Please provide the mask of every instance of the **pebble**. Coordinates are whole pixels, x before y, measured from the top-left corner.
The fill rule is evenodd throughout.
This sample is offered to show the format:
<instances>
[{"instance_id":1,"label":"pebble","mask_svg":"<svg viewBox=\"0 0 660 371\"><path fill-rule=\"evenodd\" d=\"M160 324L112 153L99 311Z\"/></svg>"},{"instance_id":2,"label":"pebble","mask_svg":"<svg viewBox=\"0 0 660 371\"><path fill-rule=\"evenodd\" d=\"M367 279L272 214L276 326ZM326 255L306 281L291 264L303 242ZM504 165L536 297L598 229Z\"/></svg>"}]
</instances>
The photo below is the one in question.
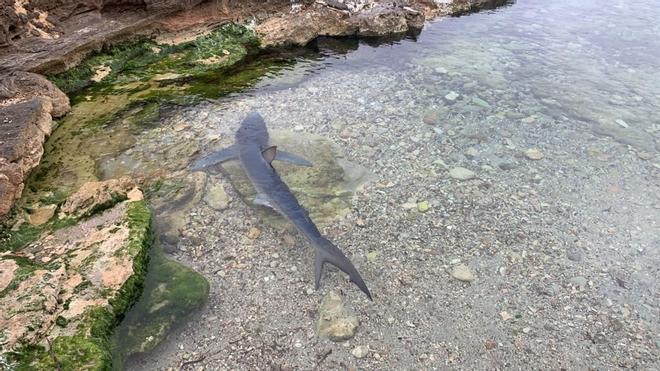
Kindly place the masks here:
<instances>
[{"instance_id":1,"label":"pebble","mask_svg":"<svg viewBox=\"0 0 660 371\"><path fill-rule=\"evenodd\" d=\"M452 91L447 94L446 94L444 98L447 100L452 102L456 100L460 95L457 93L453 91Z\"/></svg>"},{"instance_id":2,"label":"pebble","mask_svg":"<svg viewBox=\"0 0 660 371\"><path fill-rule=\"evenodd\" d=\"M209 182L204 199L205 203L210 207L218 211L226 209L229 205L230 197L226 192L222 184L214 183Z\"/></svg>"},{"instance_id":3,"label":"pebble","mask_svg":"<svg viewBox=\"0 0 660 371\"><path fill-rule=\"evenodd\" d=\"M629 129L629 126L625 121L621 119L619 119L615 120L616 123L622 127L627 129L628 127Z\"/></svg>"},{"instance_id":4,"label":"pebble","mask_svg":"<svg viewBox=\"0 0 660 371\"><path fill-rule=\"evenodd\" d=\"M467 149L464 154L465 154L466 158L470 159L474 159L478 154L477 148L471 147Z\"/></svg>"},{"instance_id":5,"label":"pebble","mask_svg":"<svg viewBox=\"0 0 660 371\"><path fill-rule=\"evenodd\" d=\"M491 107L489 103L482 99L478 97L473 97L472 100L473 103L478 106L484 108L489 108Z\"/></svg>"},{"instance_id":6,"label":"pebble","mask_svg":"<svg viewBox=\"0 0 660 371\"><path fill-rule=\"evenodd\" d=\"M417 208L419 212L423 213L427 212L430 208L428 201L422 201L417 203Z\"/></svg>"},{"instance_id":7,"label":"pebble","mask_svg":"<svg viewBox=\"0 0 660 371\"><path fill-rule=\"evenodd\" d=\"M247 235L247 237L254 240L258 238L261 234L261 230L255 227L251 227L248 232Z\"/></svg>"},{"instance_id":8,"label":"pebble","mask_svg":"<svg viewBox=\"0 0 660 371\"><path fill-rule=\"evenodd\" d=\"M583 255L581 250L577 248L569 248L566 253L569 260L577 262L581 261L583 259Z\"/></svg>"},{"instance_id":9,"label":"pebble","mask_svg":"<svg viewBox=\"0 0 660 371\"><path fill-rule=\"evenodd\" d=\"M533 160L539 160L543 158L544 158L544 154L539 150L535 148L533 148L525 151L525 155L528 159Z\"/></svg>"},{"instance_id":10,"label":"pebble","mask_svg":"<svg viewBox=\"0 0 660 371\"><path fill-rule=\"evenodd\" d=\"M450 177L455 179L462 180L468 180L474 178L476 174L472 171L468 169L461 167L456 167L452 169L449 172Z\"/></svg>"},{"instance_id":11,"label":"pebble","mask_svg":"<svg viewBox=\"0 0 660 371\"><path fill-rule=\"evenodd\" d=\"M638 157L643 160L649 160L653 158L654 156L652 153L643 151L636 152Z\"/></svg>"},{"instance_id":12,"label":"pebble","mask_svg":"<svg viewBox=\"0 0 660 371\"><path fill-rule=\"evenodd\" d=\"M467 266L463 264L460 264L453 268L453 269L451 273L452 277L460 281L467 282L472 282L475 280L475 276L473 274Z\"/></svg>"},{"instance_id":13,"label":"pebble","mask_svg":"<svg viewBox=\"0 0 660 371\"><path fill-rule=\"evenodd\" d=\"M522 119L521 122L525 124L531 124L535 122L536 121L536 117L534 116L529 116Z\"/></svg>"},{"instance_id":14,"label":"pebble","mask_svg":"<svg viewBox=\"0 0 660 371\"><path fill-rule=\"evenodd\" d=\"M509 320L513 318L509 313L505 311L501 311L499 314L502 320L505 321Z\"/></svg>"},{"instance_id":15,"label":"pebble","mask_svg":"<svg viewBox=\"0 0 660 371\"><path fill-rule=\"evenodd\" d=\"M587 285L587 279L584 277L580 276L576 276L570 280L570 283L574 286L582 287L586 287Z\"/></svg>"},{"instance_id":16,"label":"pebble","mask_svg":"<svg viewBox=\"0 0 660 371\"><path fill-rule=\"evenodd\" d=\"M499 168L506 171L515 169L517 166L517 164L512 162L501 162L503 163L499 163L498 166Z\"/></svg>"},{"instance_id":17,"label":"pebble","mask_svg":"<svg viewBox=\"0 0 660 371\"><path fill-rule=\"evenodd\" d=\"M356 346L351 352L351 354L355 357L360 359L365 357L368 355L369 349L367 346Z\"/></svg>"}]
</instances>

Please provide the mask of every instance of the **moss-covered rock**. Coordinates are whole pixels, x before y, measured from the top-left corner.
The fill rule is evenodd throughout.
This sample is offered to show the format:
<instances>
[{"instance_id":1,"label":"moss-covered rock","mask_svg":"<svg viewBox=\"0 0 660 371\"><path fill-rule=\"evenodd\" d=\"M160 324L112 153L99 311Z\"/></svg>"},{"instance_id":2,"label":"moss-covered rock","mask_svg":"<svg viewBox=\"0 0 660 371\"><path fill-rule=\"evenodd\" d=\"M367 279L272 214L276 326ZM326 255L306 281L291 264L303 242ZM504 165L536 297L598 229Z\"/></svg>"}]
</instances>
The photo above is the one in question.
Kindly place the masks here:
<instances>
[{"instance_id":1,"label":"moss-covered rock","mask_svg":"<svg viewBox=\"0 0 660 371\"><path fill-rule=\"evenodd\" d=\"M205 278L191 269L165 257L162 251L158 248L153 248L151 255L150 262L143 295L135 305L126 315L123 321L113 336L113 342L115 346L115 365L121 364L125 358L133 354L151 351L167 334L170 329L180 323L189 315L204 304L209 294L209 284Z\"/></svg>"},{"instance_id":2,"label":"moss-covered rock","mask_svg":"<svg viewBox=\"0 0 660 371\"><path fill-rule=\"evenodd\" d=\"M139 191L134 190L128 199L71 226L43 231L39 237L18 251L0 254L0 306L3 310L0 315L0 363L17 370L32 370L74 369L107 370L112 364L110 335L122 316L140 295L147 267L148 250L152 240L150 231L151 215Z\"/></svg>"}]
</instances>

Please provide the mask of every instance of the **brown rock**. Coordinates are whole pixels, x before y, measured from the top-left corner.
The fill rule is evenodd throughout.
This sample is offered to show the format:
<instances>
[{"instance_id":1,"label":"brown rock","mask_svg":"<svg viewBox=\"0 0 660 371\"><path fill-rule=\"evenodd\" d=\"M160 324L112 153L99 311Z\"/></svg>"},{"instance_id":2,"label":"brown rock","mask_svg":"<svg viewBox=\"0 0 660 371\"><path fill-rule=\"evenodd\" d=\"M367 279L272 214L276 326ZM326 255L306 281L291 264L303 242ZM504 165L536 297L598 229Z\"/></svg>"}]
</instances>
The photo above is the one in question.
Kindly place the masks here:
<instances>
[{"instance_id":1,"label":"brown rock","mask_svg":"<svg viewBox=\"0 0 660 371\"><path fill-rule=\"evenodd\" d=\"M34 208L31 212L27 213L26 218L28 222L33 225L41 225L46 223L52 218L56 211L57 205L46 205L48 206Z\"/></svg>"},{"instance_id":2,"label":"brown rock","mask_svg":"<svg viewBox=\"0 0 660 371\"><path fill-rule=\"evenodd\" d=\"M29 100L35 97L41 97L50 101L52 106L50 113L53 117L60 117L67 113L70 109L69 98L51 82L44 77L34 73L15 71L0 76L0 106L4 106Z\"/></svg>"},{"instance_id":3,"label":"brown rock","mask_svg":"<svg viewBox=\"0 0 660 371\"><path fill-rule=\"evenodd\" d=\"M247 235L247 237L254 240L255 239L259 238L259 237L261 234L261 230L255 227L251 227L248 232Z\"/></svg>"},{"instance_id":4,"label":"brown rock","mask_svg":"<svg viewBox=\"0 0 660 371\"><path fill-rule=\"evenodd\" d=\"M425 19L424 13L407 7L400 7L389 2L377 4L372 8L354 13L340 12L326 6L318 5L310 7L299 13L270 18L255 28L261 39L261 47L269 47L287 45L304 45L319 36L345 36L350 35L373 36L381 36L404 33L412 28L421 28Z\"/></svg>"},{"instance_id":5,"label":"brown rock","mask_svg":"<svg viewBox=\"0 0 660 371\"><path fill-rule=\"evenodd\" d=\"M404 33L412 28L421 28L425 19L423 13L414 10L410 8L397 7L387 4L379 4L374 7L366 11L358 13L356 17L351 21L357 24L358 31L357 34L361 36L379 36Z\"/></svg>"},{"instance_id":6,"label":"brown rock","mask_svg":"<svg viewBox=\"0 0 660 371\"><path fill-rule=\"evenodd\" d=\"M50 134L52 126L52 120L49 113L52 106L50 101L43 98L32 98L32 99L0 108L0 172L0 221L8 214L15 200L20 197L23 189L23 183L28 174L39 162L43 153L43 144L46 136Z\"/></svg>"},{"instance_id":7,"label":"brown rock","mask_svg":"<svg viewBox=\"0 0 660 371\"><path fill-rule=\"evenodd\" d=\"M74 216L79 217L88 215L100 207L111 204L115 200L120 200L127 199L129 194L136 186L135 182L126 176L118 179L112 179L104 181L90 182L86 183L75 193L68 198L61 207L60 213L60 217ZM133 193L131 197L137 197Z\"/></svg>"}]
</instances>

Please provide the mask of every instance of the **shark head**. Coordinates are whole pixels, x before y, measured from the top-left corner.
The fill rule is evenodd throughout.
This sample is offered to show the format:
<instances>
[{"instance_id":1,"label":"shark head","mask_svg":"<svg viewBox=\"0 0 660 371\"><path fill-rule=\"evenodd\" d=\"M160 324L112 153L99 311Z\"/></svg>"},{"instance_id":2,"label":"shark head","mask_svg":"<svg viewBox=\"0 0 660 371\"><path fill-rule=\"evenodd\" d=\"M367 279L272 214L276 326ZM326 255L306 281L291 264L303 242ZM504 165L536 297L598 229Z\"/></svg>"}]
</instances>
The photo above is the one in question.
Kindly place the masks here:
<instances>
[{"instance_id":1,"label":"shark head","mask_svg":"<svg viewBox=\"0 0 660 371\"><path fill-rule=\"evenodd\" d=\"M254 111L247 115L247 116L242 122L235 135L235 139L238 144L256 144L262 147L267 146L269 139L269 137L265 122L262 116L258 112Z\"/></svg>"}]
</instances>

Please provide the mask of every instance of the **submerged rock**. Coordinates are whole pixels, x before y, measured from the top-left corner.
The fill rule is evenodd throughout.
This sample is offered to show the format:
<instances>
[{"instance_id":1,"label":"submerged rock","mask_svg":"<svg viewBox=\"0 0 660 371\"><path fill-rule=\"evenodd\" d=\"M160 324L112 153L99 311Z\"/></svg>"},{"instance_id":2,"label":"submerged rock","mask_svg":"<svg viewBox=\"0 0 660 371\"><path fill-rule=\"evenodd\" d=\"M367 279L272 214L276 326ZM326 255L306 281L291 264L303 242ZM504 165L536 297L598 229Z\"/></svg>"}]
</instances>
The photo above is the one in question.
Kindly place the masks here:
<instances>
[{"instance_id":1,"label":"submerged rock","mask_svg":"<svg viewBox=\"0 0 660 371\"><path fill-rule=\"evenodd\" d=\"M456 168L452 168L449 172L450 177L460 180L466 180L473 179L476 175L474 172L468 169L461 167L454 167Z\"/></svg>"},{"instance_id":2,"label":"submerged rock","mask_svg":"<svg viewBox=\"0 0 660 371\"><path fill-rule=\"evenodd\" d=\"M344 341L350 339L354 336L359 324L357 317L349 314L345 311L342 299L336 292L330 291L324 298L319 311L319 318L317 328L319 336L328 338L333 341Z\"/></svg>"},{"instance_id":3,"label":"submerged rock","mask_svg":"<svg viewBox=\"0 0 660 371\"><path fill-rule=\"evenodd\" d=\"M159 248L154 248L150 256L148 272L145 281L143 294L135 305L126 315L124 319L113 335L112 342L118 346L115 355L115 362L119 363L134 354L149 352L165 338L171 328L185 320L194 310L198 309L205 303L209 293L209 284L205 278L193 270L167 258Z\"/></svg>"},{"instance_id":4,"label":"submerged rock","mask_svg":"<svg viewBox=\"0 0 660 371\"><path fill-rule=\"evenodd\" d=\"M204 196L204 200L207 205L212 208L219 211L227 208L231 199L229 195L226 192L222 184L218 184L210 182L206 186L206 192Z\"/></svg>"},{"instance_id":5,"label":"submerged rock","mask_svg":"<svg viewBox=\"0 0 660 371\"><path fill-rule=\"evenodd\" d=\"M302 133L295 133L273 130L270 134L272 143L276 145L283 150L302 155L315 165L311 167L297 166L275 160L273 165L285 183L289 186L296 197L309 213L312 219L317 223L329 222L338 217L344 216L352 211L352 194L372 178L372 174L364 167L343 158L335 144L326 138L317 135ZM247 204L252 204L255 197L254 188L237 161L231 161L222 165L227 172L233 187L241 196ZM282 217L271 209L258 206L259 219L276 228L285 225Z\"/></svg>"},{"instance_id":6,"label":"submerged rock","mask_svg":"<svg viewBox=\"0 0 660 371\"><path fill-rule=\"evenodd\" d=\"M5 253L0 258L0 286L4 287L0 293L0 337L3 341L0 357L19 369L107 369L111 367L110 347L106 340L121 316L139 296L146 269L147 251L150 245L150 213L144 202L127 200L119 203L107 210L75 225L46 233L17 253Z\"/></svg>"},{"instance_id":7,"label":"submerged rock","mask_svg":"<svg viewBox=\"0 0 660 371\"><path fill-rule=\"evenodd\" d=\"M531 160L539 160L544 158L544 154L539 150L535 148L533 148L526 150L525 153L524 153L527 158Z\"/></svg>"},{"instance_id":8,"label":"submerged rock","mask_svg":"<svg viewBox=\"0 0 660 371\"><path fill-rule=\"evenodd\" d=\"M467 266L463 264L458 264L460 265L455 266L452 271L451 273L452 277L458 280L465 282L471 282L475 280L475 276L473 274Z\"/></svg>"}]
</instances>

